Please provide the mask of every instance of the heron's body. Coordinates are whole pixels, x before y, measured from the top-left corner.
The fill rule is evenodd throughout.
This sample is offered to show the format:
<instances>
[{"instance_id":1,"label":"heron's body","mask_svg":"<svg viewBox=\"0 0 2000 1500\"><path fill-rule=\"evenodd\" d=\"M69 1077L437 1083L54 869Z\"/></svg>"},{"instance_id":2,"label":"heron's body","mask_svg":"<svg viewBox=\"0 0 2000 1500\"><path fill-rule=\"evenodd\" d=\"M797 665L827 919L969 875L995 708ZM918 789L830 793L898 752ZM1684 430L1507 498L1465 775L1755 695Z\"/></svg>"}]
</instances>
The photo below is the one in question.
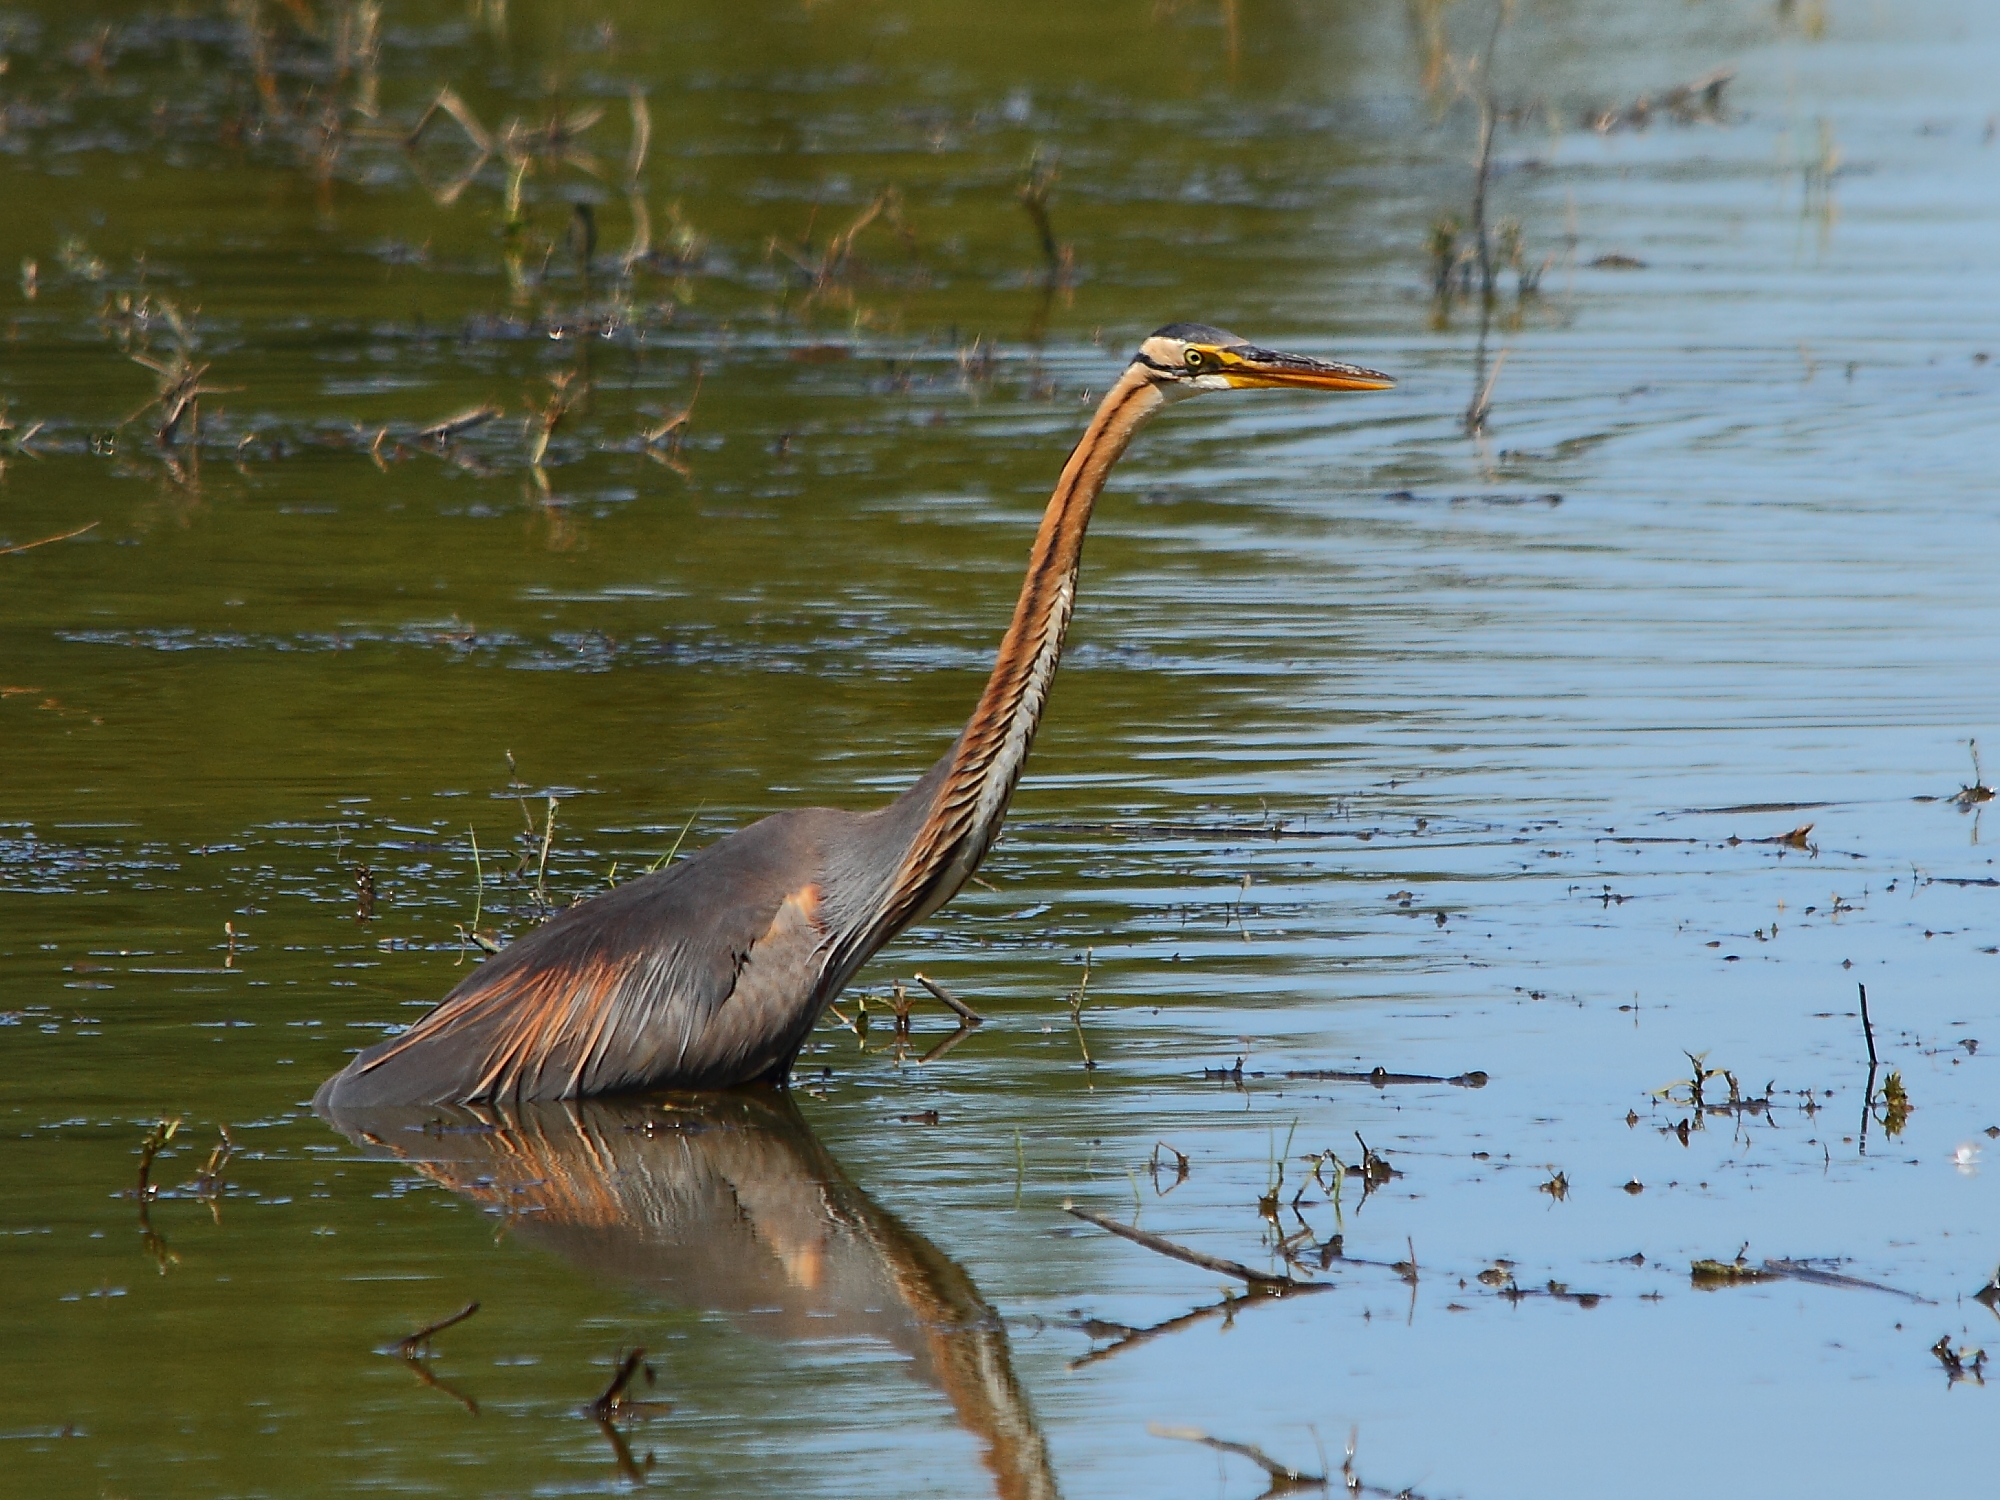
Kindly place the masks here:
<instances>
[{"instance_id":1,"label":"heron's body","mask_svg":"<svg viewBox=\"0 0 2000 1500\"><path fill-rule=\"evenodd\" d=\"M319 1090L323 1106L568 1098L670 1087L703 1088L784 1076L823 1008L881 945L949 900L973 873L997 836L1037 728L1072 610L1085 530L1110 470L1146 419L1177 396L1242 385L1378 390L1390 382L1371 371L1259 350L1213 328L1174 324L1151 337L1105 397L1067 462L1039 527L1019 599L985 690L959 738L923 778L890 805L864 814L816 807L769 816L662 871L637 879L558 915L485 963L412 1028L363 1052Z\"/></svg>"}]
</instances>

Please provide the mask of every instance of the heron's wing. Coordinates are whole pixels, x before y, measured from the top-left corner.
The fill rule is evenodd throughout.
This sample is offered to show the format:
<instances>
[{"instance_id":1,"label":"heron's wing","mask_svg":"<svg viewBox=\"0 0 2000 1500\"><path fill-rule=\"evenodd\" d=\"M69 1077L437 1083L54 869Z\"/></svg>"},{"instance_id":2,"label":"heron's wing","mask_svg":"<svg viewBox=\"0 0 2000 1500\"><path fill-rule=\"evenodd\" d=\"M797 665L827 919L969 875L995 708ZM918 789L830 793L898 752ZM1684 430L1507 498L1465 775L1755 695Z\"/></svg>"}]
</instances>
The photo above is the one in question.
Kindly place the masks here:
<instances>
[{"instance_id":1,"label":"heron's wing","mask_svg":"<svg viewBox=\"0 0 2000 1500\"><path fill-rule=\"evenodd\" d=\"M810 809L766 819L664 871L630 882L556 916L481 966L407 1031L365 1051L321 1092L340 1105L570 1097L662 1087L709 1087L756 1075L788 1058L815 1018L828 947L816 875L823 820L842 814Z\"/></svg>"}]
</instances>

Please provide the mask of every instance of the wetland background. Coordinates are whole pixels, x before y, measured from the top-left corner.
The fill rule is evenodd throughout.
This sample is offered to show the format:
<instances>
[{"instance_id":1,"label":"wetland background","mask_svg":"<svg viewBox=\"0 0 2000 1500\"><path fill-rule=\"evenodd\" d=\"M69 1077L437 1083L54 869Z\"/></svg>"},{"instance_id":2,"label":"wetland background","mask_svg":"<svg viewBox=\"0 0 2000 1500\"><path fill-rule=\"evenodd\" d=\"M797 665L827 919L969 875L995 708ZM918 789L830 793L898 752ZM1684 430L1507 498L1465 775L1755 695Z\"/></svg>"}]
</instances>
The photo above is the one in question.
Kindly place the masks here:
<instances>
[{"instance_id":1,"label":"wetland background","mask_svg":"<svg viewBox=\"0 0 2000 1500\"><path fill-rule=\"evenodd\" d=\"M1993 480L2000 17L1976 3L1521 3L1503 27L1479 4L1121 0L1113 5L205 3L0 9L1 539L0 568L0 1463L22 1493L120 1496L336 1493L1259 1494L1256 1463L1147 1430L1199 1429L1343 1484L1436 1497L1897 1493L1986 1482L1993 1267L2000 889L1973 740L2000 756ZM938 754L975 697L1060 456L1140 335L1183 317L1396 372L1398 391L1340 402L1271 395L1179 407L1145 435L1098 513L1068 660L989 880L881 956L815 1040L792 1114L621 1107L498 1122L428 1116L351 1142L304 1106L317 1081L543 910L782 806L884 799ZM1068 1203L1325 1294L1264 1297L1065 1215ZM923 970L991 1018L939 1058L951 1018L923 1001L899 1038L893 986ZM633 1404L596 1422L584 1409L640 1346ZM394 1343L476 1299L481 1309L405 1360Z\"/></svg>"}]
</instances>

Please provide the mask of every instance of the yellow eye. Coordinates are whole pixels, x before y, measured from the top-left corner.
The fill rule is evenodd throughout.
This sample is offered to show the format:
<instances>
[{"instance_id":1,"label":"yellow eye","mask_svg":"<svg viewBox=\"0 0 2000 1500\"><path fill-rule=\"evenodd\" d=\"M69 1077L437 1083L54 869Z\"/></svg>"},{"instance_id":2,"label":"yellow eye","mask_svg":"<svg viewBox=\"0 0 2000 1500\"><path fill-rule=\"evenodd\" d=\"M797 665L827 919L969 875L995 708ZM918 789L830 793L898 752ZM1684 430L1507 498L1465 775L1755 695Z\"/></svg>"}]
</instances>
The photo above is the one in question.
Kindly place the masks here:
<instances>
[{"instance_id":1,"label":"yellow eye","mask_svg":"<svg viewBox=\"0 0 2000 1500\"><path fill-rule=\"evenodd\" d=\"M1204 354L1198 349L1189 349L1186 353L1185 358L1186 364L1192 369L1199 368L1204 361Z\"/></svg>"}]
</instances>

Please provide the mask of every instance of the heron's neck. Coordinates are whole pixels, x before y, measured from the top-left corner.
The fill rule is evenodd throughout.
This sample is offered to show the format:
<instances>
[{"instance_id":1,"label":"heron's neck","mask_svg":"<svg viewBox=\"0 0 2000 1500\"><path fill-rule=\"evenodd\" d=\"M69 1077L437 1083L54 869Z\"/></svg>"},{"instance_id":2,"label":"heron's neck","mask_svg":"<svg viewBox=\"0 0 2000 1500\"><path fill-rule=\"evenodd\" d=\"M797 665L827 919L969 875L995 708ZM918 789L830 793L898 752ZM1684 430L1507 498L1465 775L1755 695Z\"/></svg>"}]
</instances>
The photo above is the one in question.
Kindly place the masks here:
<instances>
[{"instance_id":1,"label":"heron's neck","mask_svg":"<svg viewBox=\"0 0 2000 1500\"><path fill-rule=\"evenodd\" d=\"M1167 401L1158 385L1130 369L1109 390L1067 462L1040 523L1014 613L981 698L941 770L927 816L897 881L910 902L909 921L925 915L957 891L993 844L1036 733L1072 613L1083 542L1092 511L1112 469L1142 424Z\"/></svg>"}]
</instances>

